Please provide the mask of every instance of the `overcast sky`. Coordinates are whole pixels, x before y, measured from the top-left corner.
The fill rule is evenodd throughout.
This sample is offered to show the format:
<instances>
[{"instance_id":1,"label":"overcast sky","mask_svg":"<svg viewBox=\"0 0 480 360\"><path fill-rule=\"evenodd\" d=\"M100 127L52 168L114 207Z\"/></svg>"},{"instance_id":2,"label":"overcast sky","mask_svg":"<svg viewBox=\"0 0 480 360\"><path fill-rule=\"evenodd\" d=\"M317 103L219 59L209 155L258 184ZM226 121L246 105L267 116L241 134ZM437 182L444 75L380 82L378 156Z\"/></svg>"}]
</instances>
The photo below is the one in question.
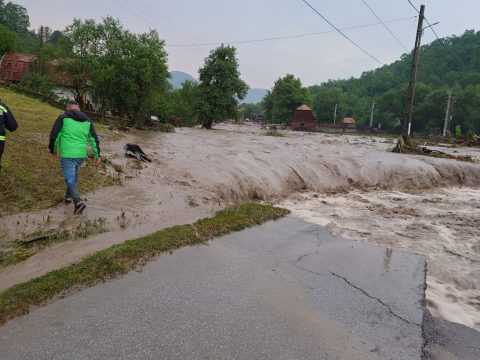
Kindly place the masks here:
<instances>
[{"instance_id":1,"label":"overcast sky","mask_svg":"<svg viewBox=\"0 0 480 360\"><path fill-rule=\"evenodd\" d=\"M241 41L328 31L333 29L301 0L167 0L12 0L28 8L32 29L43 25L55 29L63 30L75 17L83 19L92 18L100 20L108 15L118 18L125 27L135 32L143 32L156 28L167 45L170 70L184 71L195 77L205 58L215 46L200 46L178 47L176 45ZM360 75L364 71L374 69L380 65L336 32L290 39L236 44L242 77L251 87L271 88L275 80L289 73L299 77L305 85L311 85L334 79ZM381 62L388 64L398 59L405 50L400 43L410 49L414 46L417 19L412 18L417 14L406 0L308 0L309 3L336 26L340 28L379 23L377 19L362 1L367 3L383 21L402 19L387 24L399 42L381 25L343 31L349 37ZM462 34L466 29L479 29L480 0L426 0L426 16L429 23L439 22L435 29L439 37ZM434 34L426 29L422 43L428 43L435 39ZM416 7L420 6L420 0L411 0Z\"/></svg>"}]
</instances>

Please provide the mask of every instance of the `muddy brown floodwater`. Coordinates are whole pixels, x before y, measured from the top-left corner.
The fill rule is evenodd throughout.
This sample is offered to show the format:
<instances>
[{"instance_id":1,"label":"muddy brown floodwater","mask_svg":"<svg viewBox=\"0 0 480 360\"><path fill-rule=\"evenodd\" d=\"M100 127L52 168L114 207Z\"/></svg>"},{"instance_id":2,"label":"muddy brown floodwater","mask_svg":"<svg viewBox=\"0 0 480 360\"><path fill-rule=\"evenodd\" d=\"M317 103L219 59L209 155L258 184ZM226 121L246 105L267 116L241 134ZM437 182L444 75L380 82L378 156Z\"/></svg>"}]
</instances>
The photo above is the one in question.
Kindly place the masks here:
<instances>
[{"instance_id":1,"label":"muddy brown floodwater","mask_svg":"<svg viewBox=\"0 0 480 360\"><path fill-rule=\"evenodd\" d=\"M260 200L277 203L289 208L300 217L325 225L335 234L357 240L418 253L428 257L428 282L427 297L429 308L442 318L480 329L479 211L480 201L480 165L452 160L390 153L394 140L360 136L283 132L283 137L265 136L265 131L254 125L246 126L222 125L211 131L199 129L179 129L173 134L130 133L123 140L104 144L104 153L120 172L125 185L101 189L87 196L87 212L81 217L72 217L71 208L63 205L44 211L4 216L0 219L0 249L39 230L73 228L83 221L103 218L108 232L80 240L72 240L51 246L17 265L0 269L0 290L79 260L86 255L125 240L142 236L175 224L189 223L206 216L232 202L244 200ZM153 160L150 165L123 157L123 145L127 142L138 143ZM463 149L445 149L453 154L462 153ZM475 150L468 150L475 157Z\"/></svg>"}]
</instances>

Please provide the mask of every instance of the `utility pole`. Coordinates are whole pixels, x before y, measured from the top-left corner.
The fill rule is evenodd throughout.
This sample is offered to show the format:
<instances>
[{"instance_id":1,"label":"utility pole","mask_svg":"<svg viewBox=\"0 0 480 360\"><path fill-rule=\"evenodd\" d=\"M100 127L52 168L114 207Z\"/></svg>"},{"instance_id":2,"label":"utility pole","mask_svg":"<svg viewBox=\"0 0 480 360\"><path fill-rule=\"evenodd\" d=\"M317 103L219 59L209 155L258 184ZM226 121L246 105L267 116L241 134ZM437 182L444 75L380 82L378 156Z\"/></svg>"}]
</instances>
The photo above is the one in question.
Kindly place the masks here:
<instances>
[{"instance_id":1,"label":"utility pole","mask_svg":"<svg viewBox=\"0 0 480 360\"><path fill-rule=\"evenodd\" d=\"M276 116L275 112L276 108L276 93L274 88L273 93L272 110L272 123L275 124L276 120Z\"/></svg>"},{"instance_id":2,"label":"utility pole","mask_svg":"<svg viewBox=\"0 0 480 360\"><path fill-rule=\"evenodd\" d=\"M337 110L338 104L335 104L334 116L333 123L335 126L336 124Z\"/></svg>"},{"instance_id":3,"label":"utility pole","mask_svg":"<svg viewBox=\"0 0 480 360\"><path fill-rule=\"evenodd\" d=\"M449 90L448 95L447 106L444 124L443 133L443 137L446 137L448 128L449 128L449 124L451 117L452 101L453 99L451 90L450 92Z\"/></svg>"},{"instance_id":4,"label":"utility pole","mask_svg":"<svg viewBox=\"0 0 480 360\"><path fill-rule=\"evenodd\" d=\"M375 102L373 102L372 105L370 119L370 128L374 127L373 126L374 110L375 106Z\"/></svg>"},{"instance_id":5,"label":"utility pole","mask_svg":"<svg viewBox=\"0 0 480 360\"><path fill-rule=\"evenodd\" d=\"M421 39L423 31L423 23L424 19L425 5L421 5L420 10L417 30L415 46L413 53L412 59L410 79L409 84L407 96L407 101L405 113L403 133L404 137L410 136L412 117L414 98L418 66L420 48L421 44Z\"/></svg>"},{"instance_id":6,"label":"utility pole","mask_svg":"<svg viewBox=\"0 0 480 360\"><path fill-rule=\"evenodd\" d=\"M42 25L40 28L39 40L40 40L39 44L38 61L38 74L42 75L42 51L44 36L44 28Z\"/></svg>"}]
</instances>

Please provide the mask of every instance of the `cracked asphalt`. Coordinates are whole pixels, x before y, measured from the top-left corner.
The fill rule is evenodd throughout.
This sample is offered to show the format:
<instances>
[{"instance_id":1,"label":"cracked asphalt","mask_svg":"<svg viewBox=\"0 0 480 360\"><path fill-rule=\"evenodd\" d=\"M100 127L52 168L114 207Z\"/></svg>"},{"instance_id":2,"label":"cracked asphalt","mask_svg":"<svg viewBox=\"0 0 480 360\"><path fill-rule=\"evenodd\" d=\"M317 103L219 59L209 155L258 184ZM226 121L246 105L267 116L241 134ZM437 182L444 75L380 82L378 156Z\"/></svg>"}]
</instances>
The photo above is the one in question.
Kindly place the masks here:
<instances>
[{"instance_id":1,"label":"cracked asphalt","mask_svg":"<svg viewBox=\"0 0 480 360\"><path fill-rule=\"evenodd\" d=\"M422 331L424 315L425 260L419 256L335 238L322 227L291 217L214 240L205 245L184 248L173 253L163 255L140 270L131 272L120 278L55 301L7 324L0 328L0 359L309 359L422 359L425 342Z\"/></svg>"}]
</instances>

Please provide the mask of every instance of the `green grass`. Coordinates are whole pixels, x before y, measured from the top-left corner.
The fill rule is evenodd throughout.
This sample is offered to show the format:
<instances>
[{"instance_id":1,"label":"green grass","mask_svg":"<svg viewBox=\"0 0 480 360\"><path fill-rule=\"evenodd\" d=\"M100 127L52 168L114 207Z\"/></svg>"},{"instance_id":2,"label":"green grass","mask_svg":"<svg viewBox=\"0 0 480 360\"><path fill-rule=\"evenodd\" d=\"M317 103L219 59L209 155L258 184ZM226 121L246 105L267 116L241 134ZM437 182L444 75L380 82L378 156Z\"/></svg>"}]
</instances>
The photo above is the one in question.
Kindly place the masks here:
<instances>
[{"instance_id":1,"label":"green grass","mask_svg":"<svg viewBox=\"0 0 480 360\"><path fill-rule=\"evenodd\" d=\"M56 118L60 115L62 111L43 102L0 87L0 99L8 105L12 111L19 124L18 130L12 133L7 133L5 149L2 161L2 170L0 174L0 214L43 209L53 206L62 200L65 188L58 161L51 161L48 150L48 138L50 130ZM97 169L90 160L81 171L79 185L82 192L89 192L104 186L119 184L119 179L105 175L105 163ZM102 134L102 129L97 126L97 131Z\"/></svg>"},{"instance_id":2,"label":"green grass","mask_svg":"<svg viewBox=\"0 0 480 360\"><path fill-rule=\"evenodd\" d=\"M175 226L141 238L127 241L119 245L116 245L87 257L77 263L26 282L13 286L0 294L0 325L13 318L28 313L31 307L43 305L49 300L56 296L65 295L84 287L88 287L126 273L130 270L139 266L163 252L170 251L189 245L199 244L220 236L271 220L275 220L288 214L288 210L271 206L252 203L246 203L232 206L216 213L213 217L200 220L190 225Z\"/></svg>"}]
</instances>

